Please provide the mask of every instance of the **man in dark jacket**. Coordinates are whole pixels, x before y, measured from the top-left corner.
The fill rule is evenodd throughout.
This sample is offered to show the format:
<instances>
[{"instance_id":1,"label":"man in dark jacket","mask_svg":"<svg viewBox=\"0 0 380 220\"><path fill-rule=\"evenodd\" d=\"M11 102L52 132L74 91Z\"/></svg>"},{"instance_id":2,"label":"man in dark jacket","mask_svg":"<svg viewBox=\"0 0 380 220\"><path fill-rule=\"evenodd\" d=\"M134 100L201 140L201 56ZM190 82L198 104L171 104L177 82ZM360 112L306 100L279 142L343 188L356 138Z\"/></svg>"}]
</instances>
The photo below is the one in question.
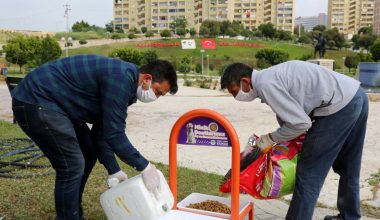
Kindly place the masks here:
<instances>
[{"instance_id":1,"label":"man in dark jacket","mask_svg":"<svg viewBox=\"0 0 380 220\"><path fill-rule=\"evenodd\" d=\"M121 171L114 157L114 153L123 161L142 173L142 177L148 189L152 190L159 186L159 171L142 156L129 141L125 133L127 110L128 106L139 100L143 102L150 102L167 93L175 94L178 90L176 73L172 65L166 61L155 61L141 67L120 60L94 55L81 55L61 59L43 65L31 72L12 92L12 108L19 126L41 149L49 160L56 172L55 201L57 219L67 219L74 220L83 218L81 207L82 194L88 177L98 157L105 166L110 174L118 178ZM87 126L86 123L93 124L91 131Z\"/></svg>"}]
</instances>

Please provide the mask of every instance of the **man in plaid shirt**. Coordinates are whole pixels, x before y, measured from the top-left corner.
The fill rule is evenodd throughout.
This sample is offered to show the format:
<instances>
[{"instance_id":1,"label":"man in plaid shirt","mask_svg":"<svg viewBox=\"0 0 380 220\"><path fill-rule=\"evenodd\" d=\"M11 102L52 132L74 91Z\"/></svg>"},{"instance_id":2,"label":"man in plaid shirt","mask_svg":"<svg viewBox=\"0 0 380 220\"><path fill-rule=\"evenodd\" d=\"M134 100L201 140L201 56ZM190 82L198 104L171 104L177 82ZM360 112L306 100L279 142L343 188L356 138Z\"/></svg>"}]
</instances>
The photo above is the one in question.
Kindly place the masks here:
<instances>
[{"instance_id":1,"label":"man in plaid shirt","mask_svg":"<svg viewBox=\"0 0 380 220\"><path fill-rule=\"evenodd\" d=\"M143 102L150 102L167 93L175 94L178 90L176 73L172 65L166 61L156 60L140 68L133 64L115 59L94 55L80 55L61 59L42 65L26 76L22 82L12 91L12 108L19 126L41 149L49 160L56 172L55 200L57 219L84 219L81 207L82 194L88 177L97 159L104 164L111 178L121 181L127 178L115 160L114 153L123 161L142 173L143 180L148 189L152 190L159 186L159 177L158 170L134 148L126 136L125 131L128 106L139 100ZM91 131L86 123L93 124Z\"/></svg>"}]
</instances>

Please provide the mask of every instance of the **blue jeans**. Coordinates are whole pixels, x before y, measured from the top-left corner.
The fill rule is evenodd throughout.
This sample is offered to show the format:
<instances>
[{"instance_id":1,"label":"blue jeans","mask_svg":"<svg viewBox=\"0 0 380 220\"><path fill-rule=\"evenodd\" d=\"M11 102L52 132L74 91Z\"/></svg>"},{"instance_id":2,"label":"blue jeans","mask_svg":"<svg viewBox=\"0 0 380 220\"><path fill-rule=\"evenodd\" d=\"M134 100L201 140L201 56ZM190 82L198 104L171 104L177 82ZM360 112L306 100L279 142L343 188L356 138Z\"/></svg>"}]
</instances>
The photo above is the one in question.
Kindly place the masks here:
<instances>
[{"instance_id":1,"label":"blue jeans","mask_svg":"<svg viewBox=\"0 0 380 220\"><path fill-rule=\"evenodd\" d=\"M296 184L286 219L293 220L299 219L306 220L312 219L314 209L322 186L330 168L333 167L334 172L340 175L337 203L337 207L345 220L352 220L361 219L360 206L359 183L362 153L364 142L368 112L368 98L361 88L360 88L349 104L335 114L323 117L315 117L315 121L309 130L305 139L297 166L296 177Z\"/></svg>"},{"instance_id":2,"label":"blue jeans","mask_svg":"<svg viewBox=\"0 0 380 220\"><path fill-rule=\"evenodd\" d=\"M37 106L24 103L13 99L12 108L17 122L22 129L40 148L49 160L56 172L55 189L55 206L58 220L77 220L81 219L83 214L81 209L82 195L86 182L91 171L96 162L99 153L92 143L93 138L89 129L86 125L78 126L73 124L67 115L53 111Z\"/></svg>"}]
</instances>

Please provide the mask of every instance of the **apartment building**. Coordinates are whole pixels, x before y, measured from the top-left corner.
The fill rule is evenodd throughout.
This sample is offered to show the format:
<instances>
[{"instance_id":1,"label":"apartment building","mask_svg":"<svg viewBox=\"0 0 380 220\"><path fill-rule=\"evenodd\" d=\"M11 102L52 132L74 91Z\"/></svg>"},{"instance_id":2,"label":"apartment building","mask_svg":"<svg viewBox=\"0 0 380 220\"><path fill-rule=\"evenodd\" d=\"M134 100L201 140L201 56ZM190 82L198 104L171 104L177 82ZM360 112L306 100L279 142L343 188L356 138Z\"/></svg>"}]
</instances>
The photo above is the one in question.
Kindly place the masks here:
<instances>
[{"instance_id":1,"label":"apartment building","mask_svg":"<svg viewBox=\"0 0 380 220\"><path fill-rule=\"evenodd\" d=\"M301 17L297 17L295 20L295 26L301 25L303 26L305 31L311 31L315 26L319 25L323 25L327 26L327 15L323 13L321 13L317 16Z\"/></svg>"},{"instance_id":2,"label":"apartment building","mask_svg":"<svg viewBox=\"0 0 380 220\"><path fill-rule=\"evenodd\" d=\"M374 32L378 35L380 35L380 0L375 0L374 17L374 26L373 24Z\"/></svg>"},{"instance_id":3,"label":"apartment building","mask_svg":"<svg viewBox=\"0 0 380 220\"><path fill-rule=\"evenodd\" d=\"M355 34L360 28L373 25L374 13L374 0L329 0L328 11L328 28L337 28L341 32L345 34Z\"/></svg>"},{"instance_id":4,"label":"apartment building","mask_svg":"<svg viewBox=\"0 0 380 220\"><path fill-rule=\"evenodd\" d=\"M129 29L133 27L140 28L144 26L152 30L161 30L169 28L170 23L177 18L186 18L188 22L189 28L193 27L198 30L203 20L215 20L219 21L228 20L232 21L235 20L241 21L245 27L250 29L257 27L261 24L271 22L279 29L293 32L294 26L295 0L187 0L189 1L181 0L114 0L114 25L115 29Z\"/></svg>"}]
</instances>

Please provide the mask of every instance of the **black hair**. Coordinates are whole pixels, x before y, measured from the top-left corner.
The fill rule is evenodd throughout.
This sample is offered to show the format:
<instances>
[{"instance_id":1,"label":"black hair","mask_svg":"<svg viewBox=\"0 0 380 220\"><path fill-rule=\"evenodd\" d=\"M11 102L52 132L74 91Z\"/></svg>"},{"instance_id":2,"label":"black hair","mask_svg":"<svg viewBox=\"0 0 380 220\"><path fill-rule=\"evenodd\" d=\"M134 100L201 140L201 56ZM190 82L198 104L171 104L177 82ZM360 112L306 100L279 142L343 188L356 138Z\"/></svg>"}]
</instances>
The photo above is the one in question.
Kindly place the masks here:
<instances>
[{"instance_id":1,"label":"black hair","mask_svg":"<svg viewBox=\"0 0 380 220\"><path fill-rule=\"evenodd\" d=\"M176 72L175 69L171 63L167 61L163 60L156 60L140 67L140 72L142 73L146 73L151 74L153 78L153 82L158 82L160 83L167 80L170 86L170 94L174 94L178 91L177 78Z\"/></svg>"},{"instance_id":2,"label":"black hair","mask_svg":"<svg viewBox=\"0 0 380 220\"><path fill-rule=\"evenodd\" d=\"M224 70L221 77L221 89L225 89L234 84L238 84L239 86L242 77L251 77L253 69L249 66L245 64L241 63L234 63L229 65L224 69Z\"/></svg>"}]
</instances>

